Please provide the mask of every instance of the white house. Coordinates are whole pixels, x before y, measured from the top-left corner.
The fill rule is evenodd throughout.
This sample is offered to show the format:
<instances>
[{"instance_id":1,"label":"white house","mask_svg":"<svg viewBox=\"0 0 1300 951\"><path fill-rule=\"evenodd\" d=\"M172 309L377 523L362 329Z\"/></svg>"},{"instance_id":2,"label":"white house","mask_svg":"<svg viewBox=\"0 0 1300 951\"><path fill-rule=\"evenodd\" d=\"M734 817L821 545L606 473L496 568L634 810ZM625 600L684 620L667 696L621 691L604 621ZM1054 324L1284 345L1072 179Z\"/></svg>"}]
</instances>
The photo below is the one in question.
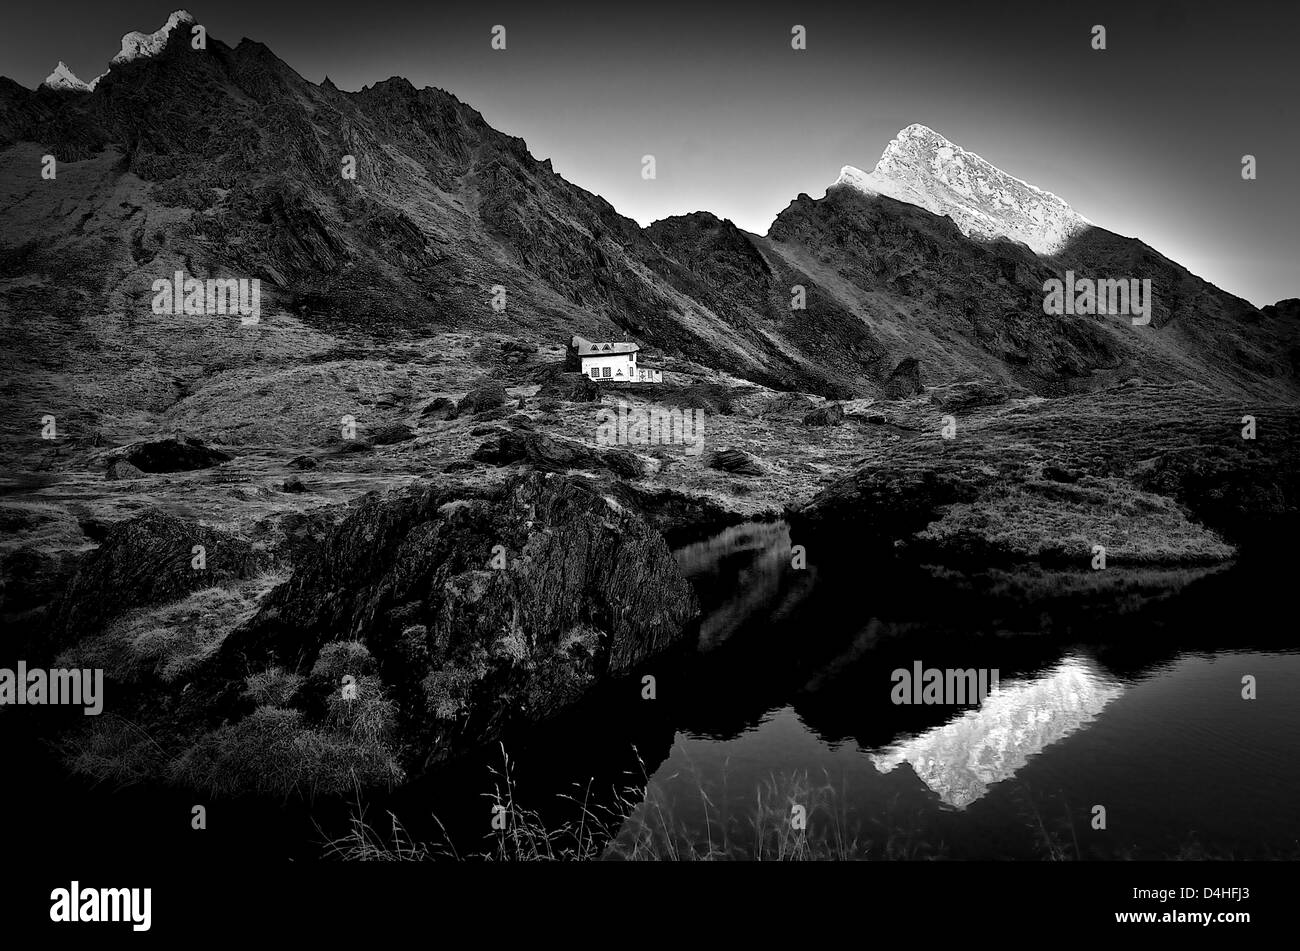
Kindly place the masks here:
<instances>
[{"instance_id":1,"label":"white house","mask_svg":"<svg viewBox=\"0 0 1300 951\"><path fill-rule=\"evenodd\" d=\"M568 357L571 368L576 369L592 379L604 382L637 382L662 383L662 370L638 365L639 344L629 342L594 342L574 334L569 346Z\"/></svg>"}]
</instances>

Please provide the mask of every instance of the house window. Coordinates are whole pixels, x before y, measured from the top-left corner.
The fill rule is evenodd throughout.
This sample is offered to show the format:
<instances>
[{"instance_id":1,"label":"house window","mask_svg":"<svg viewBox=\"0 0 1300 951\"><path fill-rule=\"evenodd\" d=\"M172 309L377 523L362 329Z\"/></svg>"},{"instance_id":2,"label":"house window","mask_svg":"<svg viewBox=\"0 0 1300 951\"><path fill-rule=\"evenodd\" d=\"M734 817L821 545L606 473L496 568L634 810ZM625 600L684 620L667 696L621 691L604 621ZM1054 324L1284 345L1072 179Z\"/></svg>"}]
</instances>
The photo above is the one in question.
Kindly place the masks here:
<instances>
[{"instance_id":1,"label":"house window","mask_svg":"<svg viewBox=\"0 0 1300 951\"><path fill-rule=\"evenodd\" d=\"M590 374L591 378L598 378L600 374L599 368L593 366L590 370Z\"/></svg>"},{"instance_id":2,"label":"house window","mask_svg":"<svg viewBox=\"0 0 1300 951\"><path fill-rule=\"evenodd\" d=\"M602 369L602 376L606 378L611 377L611 368L607 366Z\"/></svg>"}]
</instances>

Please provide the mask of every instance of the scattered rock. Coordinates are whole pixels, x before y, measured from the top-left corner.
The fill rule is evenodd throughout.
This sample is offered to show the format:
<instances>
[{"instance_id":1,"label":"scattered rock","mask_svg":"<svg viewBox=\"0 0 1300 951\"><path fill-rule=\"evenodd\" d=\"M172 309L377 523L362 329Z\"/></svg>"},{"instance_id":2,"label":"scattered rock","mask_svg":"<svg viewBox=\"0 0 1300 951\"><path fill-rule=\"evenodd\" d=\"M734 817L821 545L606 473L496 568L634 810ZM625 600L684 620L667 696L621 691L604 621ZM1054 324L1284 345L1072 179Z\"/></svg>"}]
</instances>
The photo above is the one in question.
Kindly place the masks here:
<instances>
[{"instance_id":1,"label":"scattered rock","mask_svg":"<svg viewBox=\"0 0 1300 951\"><path fill-rule=\"evenodd\" d=\"M824 426L839 425L843 420L845 415L841 404L833 402L813 410L803 417L803 426Z\"/></svg>"},{"instance_id":2,"label":"scattered rock","mask_svg":"<svg viewBox=\"0 0 1300 951\"><path fill-rule=\"evenodd\" d=\"M499 384L488 384L470 391L457 405L454 416L459 417L478 414L504 406L508 401L508 397L503 386Z\"/></svg>"},{"instance_id":3,"label":"scattered rock","mask_svg":"<svg viewBox=\"0 0 1300 951\"><path fill-rule=\"evenodd\" d=\"M289 493L305 493L308 489L298 476L292 476L283 482L282 491Z\"/></svg>"},{"instance_id":4,"label":"scattered rock","mask_svg":"<svg viewBox=\"0 0 1300 951\"><path fill-rule=\"evenodd\" d=\"M639 479L644 478L647 472L647 466L644 460L634 452L623 449L611 449L603 453L601 459L605 467L618 476L628 479Z\"/></svg>"},{"instance_id":5,"label":"scattered rock","mask_svg":"<svg viewBox=\"0 0 1300 951\"><path fill-rule=\"evenodd\" d=\"M400 423L393 423L380 426L370 431L369 435L371 444L380 446L389 445L411 440L415 438L416 434L415 430L408 425Z\"/></svg>"},{"instance_id":6,"label":"scattered rock","mask_svg":"<svg viewBox=\"0 0 1300 951\"><path fill-rule=\"evenodd\" d=\"M493 427L494 435L478 447L471 456L473 460L499 466L524 463L541 471L561 473L571 470L606 469L624 478L641 479L649 471L646 462L635 453L623 449L598 450L575 440L534 431Z\"/></svg>"},{"instance_id":7,"label":"scattered rock","mask_svg":"<svg viewBox=\"0 0 1300 951\"><path fill-rule=\"evenodd\" d=\"M144 478L145 473L124 459L118 458L109 461L106 471L106 481L117 481Z\"/></svg>"},{"instance_id":8,"label":"scattered rock","mask_svg":"<svg viewBox=\"0 0 1300 951\"><path fill-rule=\"evenodd\" d=\"M487 427L496 434L480 445L471 455L472 460L498 466L507 465L522 460L526 453L526 436L514 431L508 431L495 427Z\"/></svg>"},{"instance_id":9,"label":"scattered rock","mask_svg":"<svg viewBox=\"0 0 1300 951\"><path fill-rule=\"evenodd\" d=\"M947 412L963 412L980 407L1005 403L1012 398L1028 395L1028 391L1020 387L992 380L978 380L937 386L931 391L930 398L939 408Z\"/></svg>"},{"instance_id":10,"label":"scattered rock","mask_svg":"<svg viewBox=\"0 0 1300 951\"><path fill-rule=\"evenodd\" d=\"M801 393L795 392L775 392L762 405L759 411L760 415L784 413L793 413L804 414L816 408L815 402Z\"/></svg>"},{"instance_id":11,"label":"scattered rock","mask_svg":"<svg viewBox=\"0 0 1300 951\"><path fill-rule=\"evenodd\" d=\"M438 397L424 407L420 415L421 420L446 420L454 417L456 413L456 403L451 399L444 397Z\"/></svg>"},{"instance_id":12,"label":"scattered rock","mask_svg":"<svg viewBox=\"0 0 1300 951\"><path fill-rule=\"evenodd\" d=\"M595 469L603 466L603 454L575 440L538 433L532 433L525 438L525 453L527 462L539 470L554 472L565 472L572 469Z\"/></svg>"},{"instance_id":13,"label":"scattered rock","mask_svg":"<svg viewBox=\"0 0 1300 951\"><path fill-rule=\"evenodd\" d=\"M761 463L752 454L737 448L725 448L709 454L706 463L707 467L736 474L747 475L763 475L765 470Z\"/></svg>"},{"instance_id":14,"label":"scattered rock","mask_svg":"<svg viewBox=\"0 0 1300 951\"><path fill-rule=\"evenodd\" d=\"M287 463L288 467L300 470L312 470L318 468L318 462L314 457L306 455L298 455Z\"/></svg>"}]
</instances>

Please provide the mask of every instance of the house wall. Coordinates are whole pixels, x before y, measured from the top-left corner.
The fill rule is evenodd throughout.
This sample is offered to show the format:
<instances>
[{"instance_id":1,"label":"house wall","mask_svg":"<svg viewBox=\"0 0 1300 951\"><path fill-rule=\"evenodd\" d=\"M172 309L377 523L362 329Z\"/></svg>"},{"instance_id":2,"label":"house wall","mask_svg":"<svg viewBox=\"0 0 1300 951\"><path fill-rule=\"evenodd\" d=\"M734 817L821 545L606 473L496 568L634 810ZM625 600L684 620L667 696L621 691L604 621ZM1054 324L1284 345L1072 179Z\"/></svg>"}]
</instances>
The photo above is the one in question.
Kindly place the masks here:
<instances>
[{"instance_id":1,"label":"house wall","mask_svg":"<svg viewBox=\"0 0 1300 951\"><path fill-rule=\"evenodd\" d=\"M637 379L636 352L628 354L614 354L594 356L585 355L581 358L582 364L582 372L590 378L593 366L600 369L602 374L598 379L625 382ZM610 377L605 377L603 371L607 366L610 370Z\"/></svg>"}]
</instances>

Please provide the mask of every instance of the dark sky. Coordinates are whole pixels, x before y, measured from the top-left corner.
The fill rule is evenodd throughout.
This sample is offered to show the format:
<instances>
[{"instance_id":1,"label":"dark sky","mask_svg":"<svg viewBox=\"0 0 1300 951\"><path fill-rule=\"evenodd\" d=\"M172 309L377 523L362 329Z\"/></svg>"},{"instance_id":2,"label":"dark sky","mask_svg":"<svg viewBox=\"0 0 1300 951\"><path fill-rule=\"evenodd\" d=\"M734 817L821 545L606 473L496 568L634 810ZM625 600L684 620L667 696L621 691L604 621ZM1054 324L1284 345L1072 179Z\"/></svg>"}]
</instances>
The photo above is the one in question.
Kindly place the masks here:
<instances>
[{"instance_id":1,"label":"dark sky","mask_svg":"<svg viewBox=\"0 0 1300 951\"><path fill-rule=\"evenodd\" d=\"M448 90L481 111L494 127L526 139L532 153L643 224L668 215L707 209L759 234L800 191L819 197L846 163L870 169L894 133L911 122L921 122L1014 175L1059 195L1097 224L1141 239L1205 278L1260 305L1300 294L1300 115L1300 2L1072 2L770 3L511 3L367 2L279 3L268 0L228 0L189 9L211 34L234 46L243 36L262 41L305 78L353 90L393 75ZM85 81L103 71L125 32L159 28L176 2L65 0L6 9L0 39L0 73L34 88L61 58ZM495 53L488 45L493 24L507 26L507 50ZM1248 152L1258 159L1258 181L1241 180L1241 157ZM790 50L790 28L807 26L808 50ZM1092 25L1106 25L1108 50L1090 49ZM656 155L658 179L641 179L641 156Z\"/></svg>"}]
</instances>

